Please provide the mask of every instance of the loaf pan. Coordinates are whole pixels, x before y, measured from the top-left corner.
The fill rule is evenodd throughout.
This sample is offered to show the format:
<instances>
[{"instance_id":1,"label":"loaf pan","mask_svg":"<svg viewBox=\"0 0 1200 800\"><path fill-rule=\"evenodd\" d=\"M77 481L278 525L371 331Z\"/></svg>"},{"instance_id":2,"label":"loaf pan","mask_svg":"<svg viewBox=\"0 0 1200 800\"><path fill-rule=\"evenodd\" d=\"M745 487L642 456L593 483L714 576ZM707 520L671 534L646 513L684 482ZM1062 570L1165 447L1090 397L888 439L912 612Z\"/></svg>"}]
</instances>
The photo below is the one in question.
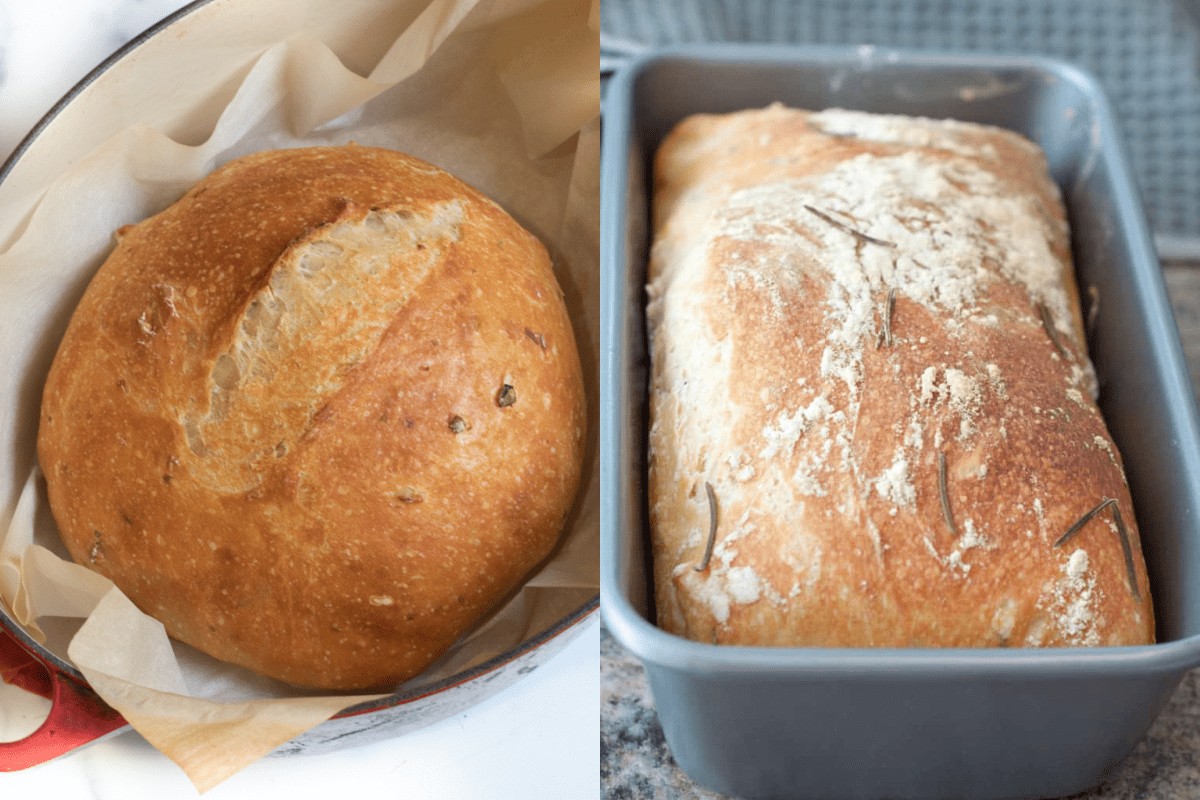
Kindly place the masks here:
<instances>
[{"instance_id":1,"label":"loaf pan","mask_svg":"<svg viewBox=\"0 0 1200 800\"><path fill-rule=\"evenodd\" d=\"M1200 427L1176 328L1114 114L1095 80L1069 64L1040 58L911 53L870 48L795 48L708 46L652 53L619 71L607 88L602 166L602 613L613 635L643 662L668 745L682 770L708 788L745 798L1004 798L1060 796L1091 788L1109 777L1152 723L1187 670L1200 663ZM1125 460L1155 601L1158 645L1085 649L845 649L725 647L688 641L655 628L649 561L646 494L647 368L644 314L651 156L670 129L688 114L760 107L776 101L809 109L833 107L958 119L1013 128L1041 145L1067 204L1078 281L1098 288L1103 302L1090 345L1101 385L1100 406Z\"/></svg>"}]
</instances>

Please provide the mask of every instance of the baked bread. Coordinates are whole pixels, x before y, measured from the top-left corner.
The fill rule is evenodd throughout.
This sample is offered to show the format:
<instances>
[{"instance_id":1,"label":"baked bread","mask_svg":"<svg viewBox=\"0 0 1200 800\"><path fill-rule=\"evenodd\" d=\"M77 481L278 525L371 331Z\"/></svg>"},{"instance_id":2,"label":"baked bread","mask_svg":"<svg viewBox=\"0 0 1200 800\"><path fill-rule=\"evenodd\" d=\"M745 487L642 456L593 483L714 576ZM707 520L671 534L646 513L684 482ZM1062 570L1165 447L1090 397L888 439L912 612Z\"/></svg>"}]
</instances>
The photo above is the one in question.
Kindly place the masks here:
<instances>
[{"instance_id":1,"label":"baked bread","mask_svg":"<svg viewBox=\"0 0 1200 800\"><path fill-rule=\"evenodd\" d=\"M161 621L170 635L224 660L293 684L330 689L390 687L420 672L509 593L554 548L577 490L586 422L580 366L570 323L545 248L492 201L440 169L395 151L353 146L261 152L222 166L166 211L119 233L119 244L89 285L69 325L45 384L38 445L53 515L74 559L111 578L143 611Z\"/></svg>"},{"instance_id":2,"label":"baked bread","mask_svg":"<svg viewBox=\"0 0 1200 800\"><path fill-rule=\"evenodd\" d=\"M1153 642L1155 618L1122 462L1096 406L1064 211L1040 149L1014 133L977 125L834 110L817 113L774 107L720 116L699 115L683 121L657 151L648 316L652 363L649 495L658 621L666 630L708 643L795 646L953 647L1122 645Z\"/></svg>"}]
</instances>

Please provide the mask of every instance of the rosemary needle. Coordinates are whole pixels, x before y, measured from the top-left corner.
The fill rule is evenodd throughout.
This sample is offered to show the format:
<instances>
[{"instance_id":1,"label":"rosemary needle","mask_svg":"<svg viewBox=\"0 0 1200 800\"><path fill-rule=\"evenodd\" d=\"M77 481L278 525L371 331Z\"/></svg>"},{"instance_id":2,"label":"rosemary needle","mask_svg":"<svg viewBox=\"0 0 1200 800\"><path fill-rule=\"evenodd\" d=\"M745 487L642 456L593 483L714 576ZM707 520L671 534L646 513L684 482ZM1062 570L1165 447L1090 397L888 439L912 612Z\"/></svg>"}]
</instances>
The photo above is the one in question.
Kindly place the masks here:
<instances>
[{"instance_id":1,"label":"rosemary needle","mask_svg":"<svg viewBox=\"0 0 1200 800\"><path fill-rule=\"evenodd\" d=\"M895 244L891 242L876 238L855 229L843 223L824 212L810 205L805 204L803 207L808 211L832 226L862 241L888 248L896 248Z\"/></svg>"},{"instance_id":2,"label":"rosemary needle","mask_svg":"<svg viewBox=\"0 0 1200 800\"><path fill-rule=\"evenodd\" d=\"M954 521L949 500L947 484L947 468L945 454L939 451L938 458L938 468L939 490L943 516L948 528L956 538L959 533Z\"/></svg>"},{"instance_id":3,"label":"rosemary needle","mask_svg":"<svg viewBox=\"0 0 1200 800\"><path fill-rule=\"evenodd\" d=\"M1055 328L1048 309L1045 304L1038 302L1037 309L1044 329L1047 335L1055 349L1064 360L1070 359L1068 354L1061 342Z\"/></svg>"},{"instance_id":4,"label":"rosemary needle","mask_svg":"<svg viewBox=\"0 0 1200 800\"><path fill-rule=\"evenodd\" d=\"M1133 558L1132 548L1128 533L1118 504L1114 501L1113 505L1114 517L1121 542L1127 575L1134 598L1140 602L1141 597L1137 581Z\"/></svg>"},{"instance_id":5,"label":"rosemary needle","mask_svg":"<svg viewBox=\"0 0 1200 800\"><path fill-rule=\"evenodd\" d=\"M1106 498L1084 514L1073 524L1068 529L1055 543L1054 547L1058 547L1064 544L1077 534L1088 522L1105 508L1110 505L1114 505L1116 501L1110 498Z\"/></svg>"},{"instance_id":6,"label":"rosemary needle","mask_svg":"<svg viewBox=\"0 0 1200 800\"><path fill-rule=\"evenodd\" d=\"M1081 531L1086 524L1105 509L1111 506L1113 510L1113 516L1122 548L1125 565L1131 591L1135 599L1140 601L1141 597L1136 575L1131 544L1127 528L1124 522L1119 505L1115 499L1105 498L1082 516L1055 542L1055 548L1063 545Z\"/></svg>"},{"instance_id":7,"label":"rosemary needle","mask_svg":"<svg viewBox=\"0 0 1200 800\"><path fill-rule=\"evenodd\" d=\"M877 339L876 345L876 349L885 344L889 347L893 345L892 324L892 319L894 311L895 299L895 287L889 289L884 309L883 320L883 326Z\"/></svg>"},{"instance_id":8,"label":"rosemary needle","mask_svg":"<svg viewBox=\"0 0 1200 800\"><path fill-rule=\"evenodd\" d=\"M709 509L709 530L707 544L700 564L694 568L698 573L707 569L713 553L718 523L717 501L712 485L706 481L705 486Z\"/></svg>"}]
</instances>

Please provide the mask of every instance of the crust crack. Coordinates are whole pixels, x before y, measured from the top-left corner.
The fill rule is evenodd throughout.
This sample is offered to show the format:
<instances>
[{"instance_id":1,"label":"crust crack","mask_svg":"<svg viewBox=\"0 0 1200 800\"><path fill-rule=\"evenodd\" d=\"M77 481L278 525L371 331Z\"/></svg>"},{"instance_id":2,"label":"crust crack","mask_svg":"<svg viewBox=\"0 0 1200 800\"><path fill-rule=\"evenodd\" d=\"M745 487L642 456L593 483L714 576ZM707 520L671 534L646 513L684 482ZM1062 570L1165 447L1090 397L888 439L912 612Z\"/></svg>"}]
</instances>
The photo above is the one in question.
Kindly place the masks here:
<instances>
[{"instance_id":1,"label":"crust crack","mask_svg":"<svg viewBox=\"0 0 1200 800\"><path fill-rule=\"evenodd\" d=\"M199 458L220 454L196 473L229 490L246 490L262 481L254 462L274 457L275 450L301 440L353 371L374 350L403 307L443 260L445 251L460 239L465 210L458 200L437 205L425 216L400 208L348 209L341 218L320 226L293 242L267 271L260 289L248 297L229 325L233 335L208 372L203 406L192 405L181 421L190 450ZM315 341L323 342L320 359L305 355ZM279 400L288 397L305 397L303 405Z\"/></svg>"}]
</instances>

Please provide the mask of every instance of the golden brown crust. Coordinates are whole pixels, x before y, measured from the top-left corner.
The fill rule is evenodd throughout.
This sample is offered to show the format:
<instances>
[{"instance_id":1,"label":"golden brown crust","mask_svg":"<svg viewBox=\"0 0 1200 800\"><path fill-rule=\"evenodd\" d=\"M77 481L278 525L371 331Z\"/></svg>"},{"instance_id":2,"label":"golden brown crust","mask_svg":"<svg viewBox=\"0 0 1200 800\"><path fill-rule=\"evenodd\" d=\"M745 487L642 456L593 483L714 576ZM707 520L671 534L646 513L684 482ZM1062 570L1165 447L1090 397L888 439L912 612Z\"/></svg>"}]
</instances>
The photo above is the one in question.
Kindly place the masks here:
<instances>
[{"instance_id":1,"label":"golden brown crust","mask_svg":"<svg viewBox=\"0 0 1200 800\"><path fill-rule=\"evenodd\" d=\"M215 656L292 683L323 688L387 687L419 673L500 600L553 548L576 492L586 423L579 361L571 328L545 249L494 203L438 168L394 151L352 146L258 153L219 168L167 211L119 233L120 244L94 278L71 321L45 386L38 449L53 512L73 559L109 576L143 610L163 622L169 634Z\"/></svg>"},{"instance_id":2,"label":"golden brown crust","mask_svg":"<svg viewBox=\"0 0 1200 800\"><path fill-rule=\"evenodd\" d=\"M1153 642L1153 611L1121 461L1096 407L1063 210L1040 151L1013 133L973 125L833 111L816 113L776 108L686 119L662 145L656 157L655 234L648 289L652 363L649 495L659 624L676 634L718 643L839 646L1039 646L1130 644ZM1107 506L1066 543L1056 544L1078 518L1105 498L1114 498L1131 543L1134 584L1130 579L1113 508ZM718 503L713 557L702 564L709 533L708 482Z\"/></svg>"}]
</instances>

